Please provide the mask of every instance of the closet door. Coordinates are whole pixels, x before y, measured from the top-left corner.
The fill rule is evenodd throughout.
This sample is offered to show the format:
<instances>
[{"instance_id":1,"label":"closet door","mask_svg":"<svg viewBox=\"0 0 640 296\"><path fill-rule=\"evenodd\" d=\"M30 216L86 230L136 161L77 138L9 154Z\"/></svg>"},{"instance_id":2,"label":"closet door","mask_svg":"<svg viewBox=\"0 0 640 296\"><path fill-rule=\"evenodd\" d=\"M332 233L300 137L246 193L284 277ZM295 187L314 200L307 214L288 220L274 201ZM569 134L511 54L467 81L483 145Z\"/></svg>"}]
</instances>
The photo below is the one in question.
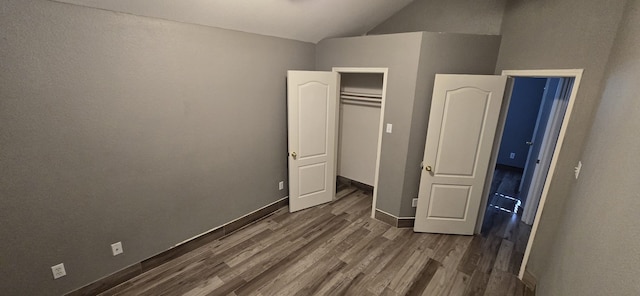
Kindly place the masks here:
<instances>
[{"instance_id":1,"label":"closet door","mask_svg":"<svg viewBox=\"0 0 640 296\"><path fill-rule=\"evenodd\" d=\"M421 177L417 210L414 230L418 232L427 232L471 235L474 231L481 200L506 83L507 76L463 75L436 75L423 161L424 168Z\"/></svg>"},{"instance_id":2,"label":"closet door","mask_svg":"<svg viewBox=\"0 0 640 296\"><path fill-rule=\"evenodd\" d=\"M288 71L288 137L289 159L289 199L291 212L300 210L324 203L332 201L335 195L338 108L339 73L333 72Z\"/></svg>"}]
</instances>

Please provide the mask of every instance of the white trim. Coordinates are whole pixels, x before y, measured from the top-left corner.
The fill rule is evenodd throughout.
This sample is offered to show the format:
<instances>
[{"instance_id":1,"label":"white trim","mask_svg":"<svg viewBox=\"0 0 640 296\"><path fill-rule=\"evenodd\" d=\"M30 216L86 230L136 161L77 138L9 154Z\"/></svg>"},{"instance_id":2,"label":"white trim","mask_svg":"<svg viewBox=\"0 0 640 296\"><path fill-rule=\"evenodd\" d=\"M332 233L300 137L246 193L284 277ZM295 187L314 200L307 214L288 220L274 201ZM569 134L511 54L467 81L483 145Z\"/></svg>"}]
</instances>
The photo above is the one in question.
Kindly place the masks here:
<instances>
[{"instance_id":1,"label":"white trim","mask_svg":"<svg viewBox=\"0 0 640 296\"><path fill-rule=\"evenodd\" d=\"M551 163L543 189L538 208L521 265L518 278L522 280L524 276L526 265L527 265L534 239L539 226L541 216L548 194L549 188L557 166L559 156L563 147L563 143L566 135L568 126L578 92L584 69L565 69L563 70L503 70L502 75L514 77L573 77L574 81L565 115L563 120L555 149L552 158Z\"/></svg>"},{"instance_id":2,"label":"white trim","mask_svg":"<svg viewBox=\"0 0 640 296\"><path fill-rule=\"evenodd\" d=\"M399 217L391 214L385 211L378 209L374 210L377 211L389 216L390 216L397 219L414 220L417 218L415 217Z\"/></svg>"},{"instance_id":3,"label":"white trim","mask_svg":"<svg viewBox=\"0 0 640 296\"><path fill-rule=\"evenodd\" d=\"M262 207L246 214L230 221L206 231L183 241L178 243L171 248L168 249L170 249L174 248L178 246L191 241L207 234L221 228L241 219L257 212L273 205L283 201L289 198L289 196L286 196Z\"/></svg>"},{"instance_id":4,"label":"white trim","mask_svg":"<svg viewBox=\"0 0 640 296\"><path fill-rule=\"evenodd\" d=\"M388 72L388 68L383 68L361 67L333 67L331 72L348 73L380 73L378 74L386 73Z\"/></svg>"},{"instance_id":5,"label":"white trim","mask_svg":"<svg viewBox=\"0 0 640 296\"><path fill-rule=\"evenodd\" d=\"M417 219L416 218L415 216L413 217L395 217L398 219L413 220Z\"/></svg>"},{"instance_id":6,"label":"white trim","mask_svg":"<svg viewBox=\"0 0 640 296\"><path fill-rule=\"evenodd\" d=\"M373 199L372 203L371 218L375 218L375 213L377 201L378 188L380 164L380 160L382 141L384 130L384 119L386 100L388 73L388 68L369 68L365 67L361 68L357 67L333 67L331 71L341 73L376 73L383 74L383 83L381 103L380 119L376 158L376 162L374 180Z\"/></svg>"},{"instance_id":7,"label":"white trim","mask_svg":"<svg viewBox=\"0 0 640 296\"><path fill-rule=\"evenodd\" d=\"M543 78L554 77L575 77L577 81L582 76L584 69L545 69L541 70L503 70L501 75L505 76L516 77L539 77Z\"/></svg>"}]
</instances>

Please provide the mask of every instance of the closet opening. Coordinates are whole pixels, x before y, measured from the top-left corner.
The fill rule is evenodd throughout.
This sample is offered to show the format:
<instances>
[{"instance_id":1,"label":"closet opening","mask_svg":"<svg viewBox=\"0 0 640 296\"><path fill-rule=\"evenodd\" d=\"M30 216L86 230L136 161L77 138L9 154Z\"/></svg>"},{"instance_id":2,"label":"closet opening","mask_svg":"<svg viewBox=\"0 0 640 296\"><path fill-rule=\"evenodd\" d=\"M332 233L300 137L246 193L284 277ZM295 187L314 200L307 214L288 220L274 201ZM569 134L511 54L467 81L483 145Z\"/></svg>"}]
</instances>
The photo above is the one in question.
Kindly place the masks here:
<instances>
[{"instance_id":1,"label":"closet opening","mask_svg":"<svg viewBox=\"0 0 640 296\"><path fill-rule=\"evenodd\" d=\"M385 97L387 76L387 68L333 68L333 72L338 72L340 75L337 138L336 198L340 197L340 191L346 188L355 188L372 197L371 217L375 213L380 159L381 143L383 129Z\"/></svg>"}]
</instances>

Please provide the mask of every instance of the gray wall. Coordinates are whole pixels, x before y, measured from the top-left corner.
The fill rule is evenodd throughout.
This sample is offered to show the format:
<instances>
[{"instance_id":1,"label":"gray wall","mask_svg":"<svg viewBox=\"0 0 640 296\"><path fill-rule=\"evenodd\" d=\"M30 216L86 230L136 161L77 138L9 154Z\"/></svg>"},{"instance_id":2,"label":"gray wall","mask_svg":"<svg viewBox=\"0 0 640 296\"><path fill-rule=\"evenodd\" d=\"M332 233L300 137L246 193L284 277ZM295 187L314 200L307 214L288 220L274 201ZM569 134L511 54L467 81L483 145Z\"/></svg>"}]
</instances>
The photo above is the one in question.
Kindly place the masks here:
<instances>
[{"instance_id":1,"label":"gray wall","mask_svg":"<svg viewBox=\"0 0 640 296\"><path fill-rule=\"evenodd\" d=\"M407 115L412 114L416 84L416 80L422 33L407 33L401 34L329 39L324 40L317 44L316 69L322 71L331 71L332 67L385 67L389 69L388 74L387 91L384 123L393 123L393 134L383 133L380 166L386 168L380 171L379 177L377 208L397 216L400 212L406 162L411 124L411 118Z\"/></svg>"},{"instance_id":2,"label":"gray wall","mask_svg":"<svg viewBox=\"0 0 640 296\"><path fill-rule=\"evenodd\" d=\"M422 31L479 34L486 34L495 35L500 34L501 23L506 0L449 0L445 1L435 0L416 0L371 30L368 34L379 34Z\"/></svg>"},{"instance_id":3,"label":"gray wall","mask_svg":"<svg viewBox=\"0 0 640 296\"><path fill-rule=\"evenodd\" d=\"M640 174L638 170L640 159L636 156L640 146L640 138L637 131L640 126L640 86L637 81L640 76L640 0L631 0L626 12L625 20L620 29L612 53L605 81L604 91L582 158L584 163L583 170L574 190L568 200L564 216L559 226L558 235L552 251L547 257L549 266L540 278L537 295L640 295L640 283L637 278L640 273L640 230L638 226L638 214L640 210Z\"/></svg>"},{"instance_id":4,"label":"gray wall","mask_svg":"<svg viewBox=\"0 0 640 296\"><path fill-rule=\"evenodd\" d=\"M581 156L585 137L591 125L594 111L600 96L601 84L604 77L604 71L622 13L624 0L601 1L597 0L541 0L537 1L519 0L508 1L502 27L503 36L496 73L500 73L503 69L542 69L581 68L585 69L578 95L554 176L535 240L527 269L535 276L540 277L557 232L557 226L563 214L564 206L574 184L573 168Z\"/></svg>"},{"instance_id":5,"label":"gray wall","mask_svg":"<svg viewBox=\"0 0 640 296\"><path fill-rule=\"evenodd\" d=\"M399 215L403 217L414 217L416 209L411 206L412 199L418 196L421 171L420 164L423 160L425 143L433 90L435 74L493 74L500 44L500 36L487 36L460 34L445 34L424 32L420 50L420 57L414 103L411 118L412 123L407 154L407 162L405 173L401 206Z\"/></svg>"},{"instance_id":6,"label":"gray wall","mask_svg":"<svg viewBox=\"0 0 640 296\"><path fill-rule=\"evenodd\" d=\"M286 192L277 190L277 182L287 178L285 73L290 69L313 69L315 52L313 44L135 16L47 1L23 0L1 0L0 5L0 168L0 238L0 279L3 295L60 295L169 248L178 243L286 196ZM54 281L49 266L65 262L68 276ZM125 254L111 257L110 244L122 240Z\"/></svg>"}]
</instances>

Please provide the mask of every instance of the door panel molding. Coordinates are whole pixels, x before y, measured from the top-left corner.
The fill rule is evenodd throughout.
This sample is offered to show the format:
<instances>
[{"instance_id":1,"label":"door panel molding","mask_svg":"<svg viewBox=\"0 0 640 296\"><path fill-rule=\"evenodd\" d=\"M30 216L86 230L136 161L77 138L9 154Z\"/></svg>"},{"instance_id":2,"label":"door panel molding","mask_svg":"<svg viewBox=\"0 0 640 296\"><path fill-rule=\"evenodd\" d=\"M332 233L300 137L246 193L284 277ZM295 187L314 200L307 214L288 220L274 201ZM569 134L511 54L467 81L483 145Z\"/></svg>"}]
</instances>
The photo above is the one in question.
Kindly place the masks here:
<instances>
[{"instance_id":1,"label":"door panel molding","mask_svg":"<svg viewBox=\"0 0 640 296\"><path fill-rule=\"evenodd\" d=\"M288 142L289 156L288 160L289 176L289 195L290 211L293 212L331 201L335 198L335 184L337 156L337 146L339 74L334 72L300 71L288 71L287 103L288 129Z\"/></svg>"},{"instance_id":2,"label":"door panel molding","mask_svg":"<svg viewBox=\"0 0 640 296\"><path fill-rule=\"evenodd\" d=\"M436 74L423 162L427 170L422 170L414 231L424 232L473 235L482 198L482 194L492 150L503 97L506 85L506 77L491 75L464 75Z\"/></svg>"}]
</instances>

